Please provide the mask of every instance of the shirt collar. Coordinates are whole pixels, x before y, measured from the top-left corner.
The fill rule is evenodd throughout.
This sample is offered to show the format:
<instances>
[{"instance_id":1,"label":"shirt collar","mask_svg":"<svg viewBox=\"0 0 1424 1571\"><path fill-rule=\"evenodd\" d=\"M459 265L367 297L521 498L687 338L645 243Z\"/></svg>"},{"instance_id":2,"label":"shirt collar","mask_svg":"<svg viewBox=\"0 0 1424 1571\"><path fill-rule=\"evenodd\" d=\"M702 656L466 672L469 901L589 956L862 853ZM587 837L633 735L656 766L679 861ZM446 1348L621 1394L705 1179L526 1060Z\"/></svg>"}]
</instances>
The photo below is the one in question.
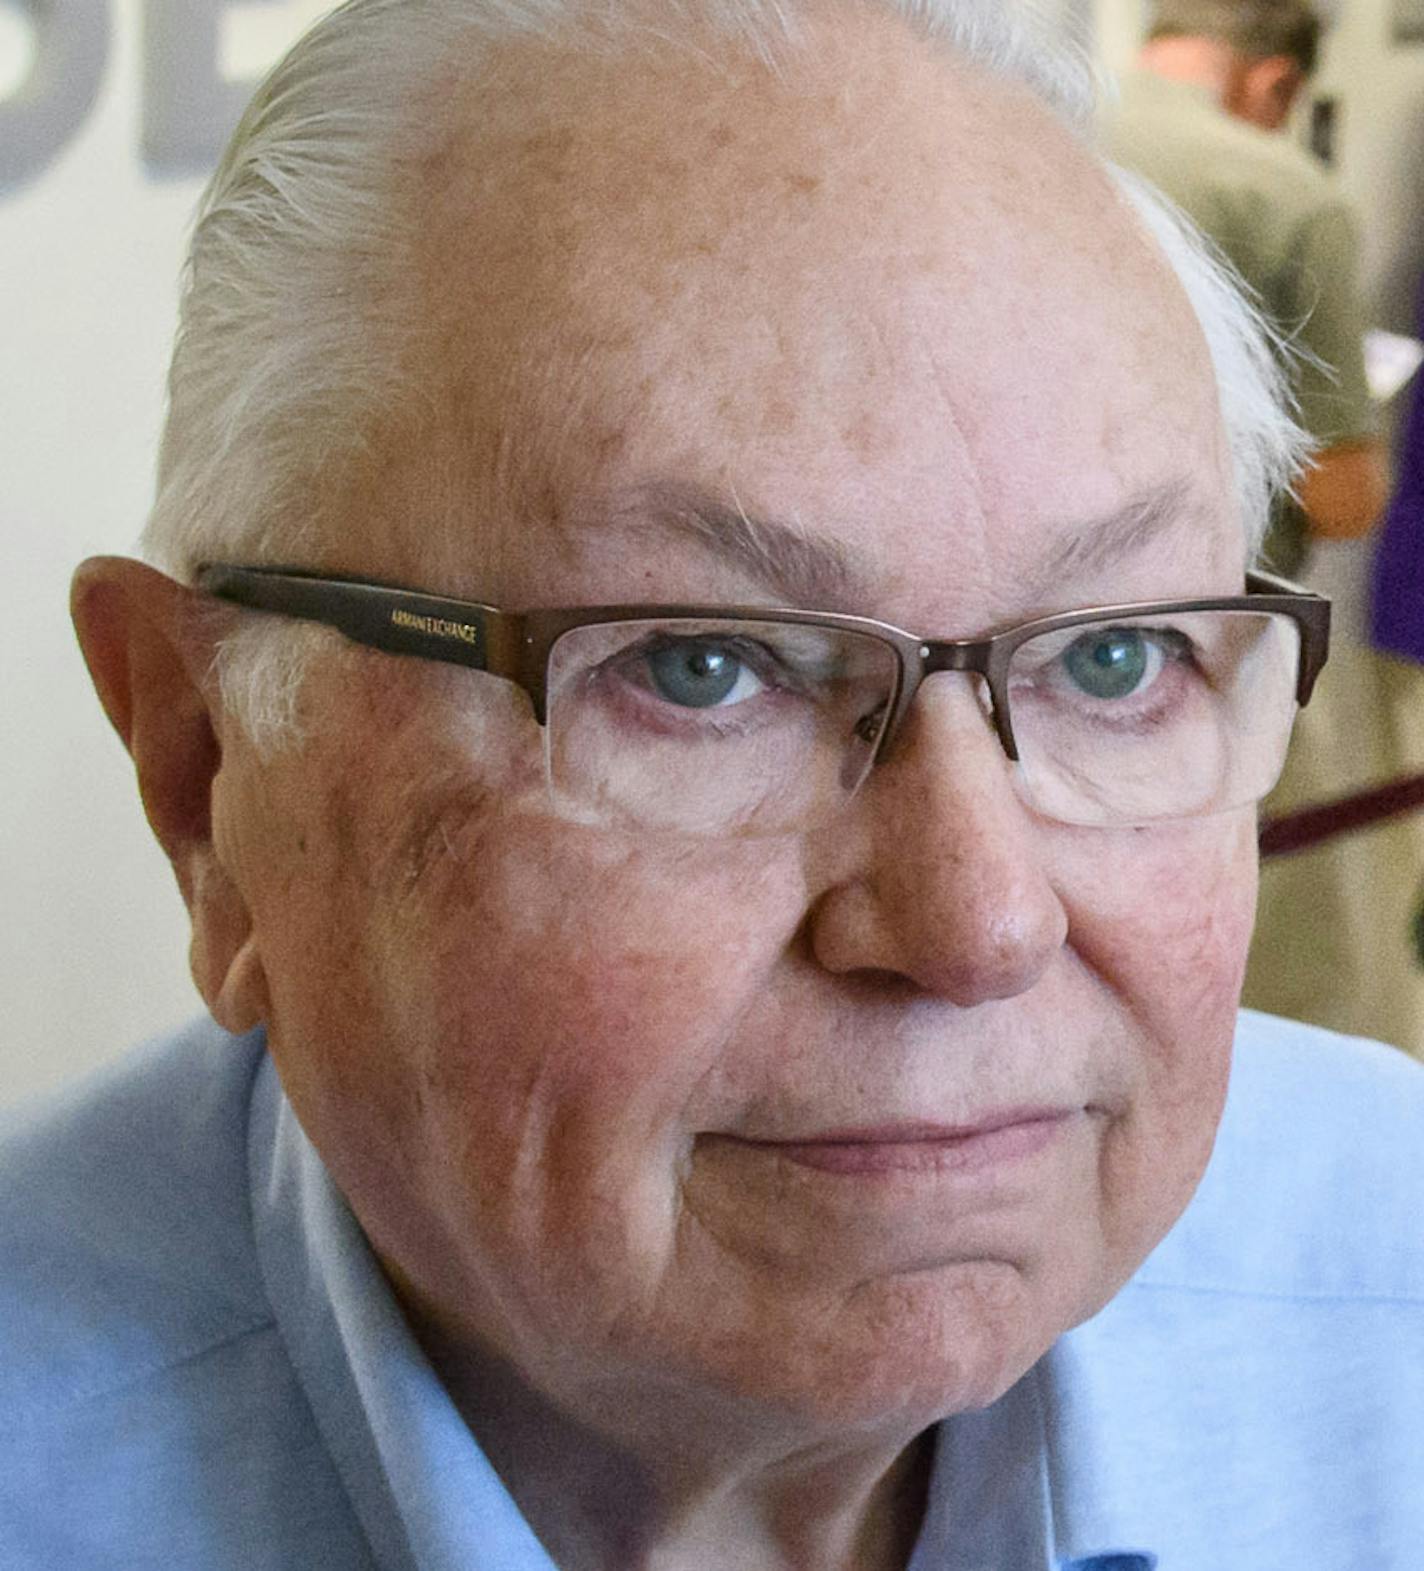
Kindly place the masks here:
<instances>
[{"instance_id":1,"label":"shirt collar","mask_svg":"<svg viewBox=\"0 0 1424 1571\"><path fill-rule=\"evenodd\" d=\"M1104 1376L1070 1332L1044 1357L1027 1378L1036 1385L1043 1422L1042 1441L1054 1559L1058 1571L1155 1571L1159 1555L1147 1546L1160 1541L1160 1524L1155 1521L1149 1491L1144 1491L1142 1458L1151 1454L1150 1437L1140 1434L1123 1412L1121 1379Z\"/></svg>"},{"instance_id":2,"label":"shirt collar","mask_svg":"<svg viewBox=\"0 0 1424 1571\"><path fill-rule=\"evenodd\" d=\"M950 1419L940 1426L928 1509L920 1543L909 1571L1002 1571L1002 1567L1046 1567L1053 1571L1155 1571L1158 1556L1145 1546L1155 1540L1150 1525L1133 1507L1139 1498L1127 1473L1115 1470L1104 1480L1098 1469L1108 1457L1077 1426L1081 1413L1065 1396L1073 1371L1060 1368L1060 1344L991 1407Z\"/></svg>"},{"instance_id":3,"label":"shirt collar","mask_svg":"<svg viewBox=\"0 0 1424 1571\"><path fill-rule=\"evenodd\" d=\"M382 1571L555 1571L553 1564L481 1451L407 1325L361 1230L294 1116L269 1060L255 1086L249 1141L249 1172L258 1253L269 1299L301 1384Z\"/></svg>"}]
</instances>

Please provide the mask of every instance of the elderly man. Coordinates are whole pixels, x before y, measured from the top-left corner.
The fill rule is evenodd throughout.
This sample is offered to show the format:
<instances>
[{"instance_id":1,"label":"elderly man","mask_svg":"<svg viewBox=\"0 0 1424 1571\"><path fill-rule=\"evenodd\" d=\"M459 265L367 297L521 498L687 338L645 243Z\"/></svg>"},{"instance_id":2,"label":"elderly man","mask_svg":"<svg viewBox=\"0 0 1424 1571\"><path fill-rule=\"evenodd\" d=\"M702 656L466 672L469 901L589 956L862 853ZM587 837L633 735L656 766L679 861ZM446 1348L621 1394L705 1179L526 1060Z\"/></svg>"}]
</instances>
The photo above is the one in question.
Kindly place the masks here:
<instances>
[{"instance_id":1,"label":"elderly man","mask_svg":"<svg viewBox=\"0 0 1424 1571\"><path fill-rule=\"evenodd\" d=\"M1250 315L1141 188L1116 182L1089 147L1080 69L998 1L494 5L486 0L351 0L280 67L236 135L196 234L149 565L98 560L75 583L80 638L193 915L193 973L214 1020L149 1051L12 1134L5 1147L1 1524L7 1566L658 1571L1410 1566L1424 1528L1417 1459L1424 1407L1423 1076L1402 1057L1236 1012L1254 891L1254 814L1325 651L1324 603L1246 570L1268 503L1297 449Z\"/></svg>"}]
</instances>

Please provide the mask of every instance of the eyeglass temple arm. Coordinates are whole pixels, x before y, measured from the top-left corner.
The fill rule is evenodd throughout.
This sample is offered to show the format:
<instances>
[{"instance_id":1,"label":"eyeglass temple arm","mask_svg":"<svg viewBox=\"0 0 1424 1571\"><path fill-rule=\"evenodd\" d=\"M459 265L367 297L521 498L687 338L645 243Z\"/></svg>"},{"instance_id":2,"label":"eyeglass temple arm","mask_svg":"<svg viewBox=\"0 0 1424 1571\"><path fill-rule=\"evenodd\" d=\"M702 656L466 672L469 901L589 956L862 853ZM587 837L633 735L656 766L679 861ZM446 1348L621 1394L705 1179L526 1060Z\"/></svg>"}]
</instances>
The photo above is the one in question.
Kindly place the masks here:
<instances>
[{"instance_id":1,"label":"eyeglass temple arm","mask_svg":"<svg viewBox=\"0 0 1424 1571\"><path fill-rule=\"evenodd\" d=\"M540 724L544 723L543 671L531 672L522 632L523 617L472 602L454 600L352 579L336 580L279 569L211 565L200 568L195 577L196 587L216 597L257 611L265 611L328 625L357 643L380 650L456 664L512 679L527 691Z\"/></svg>"},{"instance_id":2,"label":"eyeglass temple arm","mask_svg":"<svg viewBox=\"0 0 1424 1571\"><path fill-rule=\"evenodd\" d=\"M1247 594L1267 601L1261 609L1277 609L1293 616L1300 631L1301 643L1296 701L1303 707L1308 701L1329 653L1332 607L1329 599L1299 584L1263 570L1253 569L1246 574ZM1281 602L1274 607L1268 602L1276 598Z\"/></svg>"}]
</instances>

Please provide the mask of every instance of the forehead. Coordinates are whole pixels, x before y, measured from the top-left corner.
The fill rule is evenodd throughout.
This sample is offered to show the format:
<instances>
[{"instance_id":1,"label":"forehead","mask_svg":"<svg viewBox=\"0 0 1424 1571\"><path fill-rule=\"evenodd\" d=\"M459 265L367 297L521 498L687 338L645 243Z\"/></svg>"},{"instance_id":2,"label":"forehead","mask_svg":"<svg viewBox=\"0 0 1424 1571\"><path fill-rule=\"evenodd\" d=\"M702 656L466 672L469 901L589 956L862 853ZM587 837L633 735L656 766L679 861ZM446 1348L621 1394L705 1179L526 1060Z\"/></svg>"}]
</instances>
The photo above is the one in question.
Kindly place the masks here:
<instances>
[{"instance_id":1,"label":"forehead","mask_svg":"<svg viewBox=\"0 0 1424 1571\"><path fill-rule=\"evenodd\" d=\"M913 37L900 22L858 11L819 22L777 71L718 45L611 58L514 46L451 96L446 132L421 169L419 260L414 272L423 320L433 323L446 470L462 477L451 537L488 593L528 603L628 597L636 498L683 486L826 538L893 586L947 570L992 592L1083 521L1166 486L1196 492L1194 512L1221 524L1194 534L1198 578L1206 588L1206 547L1239 556L1209 361L1189 305L1090 155L1030 94ZM649 557L644 535L636 576L649 597L686 595L679 555ZM476 498L486 526L458 516Z\"/></svg>"}]
</instances>

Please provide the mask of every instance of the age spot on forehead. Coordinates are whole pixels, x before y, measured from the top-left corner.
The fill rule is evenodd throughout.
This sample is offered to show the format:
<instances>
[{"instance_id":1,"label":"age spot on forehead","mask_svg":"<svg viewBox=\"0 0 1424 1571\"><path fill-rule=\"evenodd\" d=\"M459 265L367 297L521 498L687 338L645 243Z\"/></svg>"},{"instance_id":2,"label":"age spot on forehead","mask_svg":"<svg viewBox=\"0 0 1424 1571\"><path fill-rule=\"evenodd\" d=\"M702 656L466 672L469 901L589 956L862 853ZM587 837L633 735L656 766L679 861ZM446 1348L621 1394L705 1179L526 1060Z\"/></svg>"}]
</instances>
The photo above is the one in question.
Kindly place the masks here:
<instances>
[{"instance_id":1,"label":"age spot on forehead","mask_svg":"<svg viewBox=\"0 0 1424 1571\"><path fill-rule=\"evenodd\" d=\"M840 433L843 445L854 456L866 465L886 460L895 454L898 444L896 430L891 423L870 412L865 412L847 424Z\"/></svg>"}]
</instances>

